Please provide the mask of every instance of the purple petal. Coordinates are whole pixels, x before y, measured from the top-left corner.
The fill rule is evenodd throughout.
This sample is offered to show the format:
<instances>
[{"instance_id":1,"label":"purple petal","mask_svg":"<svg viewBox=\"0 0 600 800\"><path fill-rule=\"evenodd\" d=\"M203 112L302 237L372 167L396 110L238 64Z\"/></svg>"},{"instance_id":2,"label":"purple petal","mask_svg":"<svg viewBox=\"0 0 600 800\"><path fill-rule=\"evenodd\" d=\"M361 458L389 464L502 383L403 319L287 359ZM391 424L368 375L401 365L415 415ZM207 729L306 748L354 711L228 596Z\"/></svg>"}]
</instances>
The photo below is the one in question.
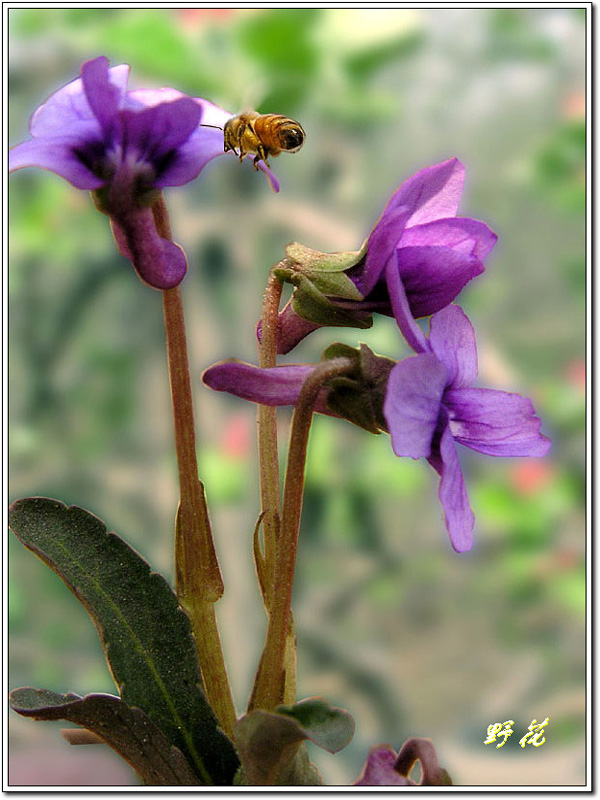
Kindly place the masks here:
<instances>
[{"instance_id":1,"label":"purple petal","mask_svg":"<svg viewBox=\"0 0 600 800\"><path fill-rule=\"evenodd\" d=\"M366 762L359 778L353 785L358 786L382 786L405 785L415 785L413 781L399 774L393 767L397 757L397 753L388 745L379 745L371 748L368 755Z\"/></svg>"},{"instance_id":2,"label":"purple petal","mask_svg":"<svg viewBox=\"0 0 600 800\"><path fill-rule=\"evenodd\" d=\"M122 99L122 94L118 87L113 85L109 80L108 59L103 56L84 63L81 68L82 83L87 100L94 115L98 121L106 139L112 136L115 129L116 116Z\"/></svg>"},{"instance_id":3,"label":"purple petal","mask_svg":"<svg viewBox=\"0 0 600 800\"><path fill-rule=\"evenodd\" d=\"M411 226L405 230L400 244L401 248L420 246L440 246L449 247L467 255L471 255L483 261L497 242L497 236L485 223L466 217L451 217L446 219L440 219L420 225Z\"/></svg>"},{"instance_id":4,"label":"purple petal","mask_svg":"<svg viewBox=\"0 0 600 800\"><path fill-rule=\"evenodd\" d=\"M412 209L407 223L407 228L429 222L433 220L456 216L464 184L465 172L464 166L455 158L439 164L421 170L403 183L390 200L384 214L389 213L394 209L400 206L405 206Z\"/></svg>"},{"instance_id":5,"label":"purple petal","mask_svg":"<svg viewBox=\"0 0 600 800\"><path fill-rule=\"evenodd\" d=\"M402 247L397 250L398 268L407 296L412 315L416 318L427 316L441 310L451 303L467 283L473 278L484 271L483 263L476 257L458 252L451 248L440 246L421 246L419 247Z\"/></svg>"},{"instance_id":6,"label":"purple petal","mask_svg":"<svg viewBox=\"0 0 600 800\"><path fill-rule=\"evenodd\" d=\"M106 181L94 175L75 154L77 149L81 142L79 138L68 136L58 137L33 139L17 145L9 151L9 171L33 166L49 170L64 178L78 189L89 190L99 189ZM90 130L90 123L79 123L79 127ZM97 127L96 123L91 123L92 127Z\"/></svg>"},{"instance_id":7,"label":"purple petal","mask_svg":"<svg viewBox=\"0 0 600 800\"><path fill-rule=\"evenodd\" d=\"M447 391L444 397L444 403L448 408L451 430L456 441L476 451L494 456L545 456L550 448L550 440L539 432L541 421L535 414L532 403L529 399L517 394L490 389L476 388L455 388Z\"/></svg>"},{"instance_id":8,"label":"purple petal","mask_svg":"<svg viewBox=\"0 0 600 800\"><path fill-rule=\"evenodd\" d=\"M424 333L416 322L411 311L408 299L399 272L396 253L393 253L387 262L385 274L387 287L393 313L400 330L407 342L416 353L429 352L430 348Z\"/></svg>"},{"instance_id":9,"label":"purple petal","mask_svg":"<svg viewBox=\"0 0 600 800\"><path fill-rule=\"evenodd\" d=\"M353 280L359 292L364 296L370 293L383 273L387 262L394 252L398 244L411 211L410 207L400 206L389 211L386 209L374 227L368 239L366 260L363 267L353 272Z\"/></svg>"},{"instance_id":10,"label":"purple petal","mask_svg":"<svg viewBox=\"0 0 600 800\"><path fill-rule=\"evenodd\" d=\"M474 523L474 515L471 509L452 433L446 417L438 446L434 450L428 460L441 477L439 489L439 498L444 512L446 525L452 546L456 552L463 552L471 549Z\"/></svg>"},{"instance_id":11,"label":"purple petal","mask_svg":"<svg viewBox=\"0 0 600 800\"><path fill-rule=\"evenodd\" d=\"M96 120L84 92L82 79L78 78L60 89L35 111L30 122L30 131L32 136L37 137L53 136L62 133L70 133L74 123L84 120ZM129 65L119 65L108 70L110 83L116 88L122 98L124 96L129 74Z\"/></svg>"},{"instance_id":12,"label":"purple petal","mask_svg":"<svg viewBox=\"0 0 600 800\"><path fill-rule=\"evenodd\" d=\"M391 371L389 376L383 410L390 434L394 453L399 456L408 456L416 459L430 456L432 442L441 408L441 402L447 379L446 369L432 354L422 354L399 362Z\"/></svg>"},{"instance_id":13,"label":"purple petal","mask_svg":"<svg viewBox=\"0 0 600 800\"><path fill-rule=\"evenodd\" d=\"M430 322L429 343L433 352L445 366L448 372L449 386L453 388L459 388L471 385L476 380L478 368L475 335L472 325L460 307L456 305L450 305L433 315Z\"/></svg>"},{"instance_id":14,"label":"purple petal","mask_svg":"<svg viewBox=\"0 0 600 800\"><path fill-rule=\"evenodd\" d=\"M161 238L156 231L152 210L150 208L131 212L125 217L118 219L110 217L117 244L121 253L130 259L139 277L150 287L162 290L176 287L183 279L187 270L187 261L183 250L173 242Z\"/></svg>"},{"instance_id":15,"label":"purple petal","mask_svg":"<svg viewBox=\"0 0 600 800\"><path fill-rule=\"evenodd\" d=\"M314 369L316 365L292 365L265 369L240 361L227 361L215 365L207 369L202 376L203 382L215 391L224 391L246 400L271 406L294 405L304 382ZM327 409L326 400L329 389L323 388L320 392L314 409L323 413L332 414Z\"/></svg>"},{"instance_id":16,"label":"purple petal","mask_svg":"<svg viewBox=\"0 0 600 800\"><path fill-rule=\"evenodd\" d=\"M317 323L311 322L301 317L293 310L290 300L278 315L277 348L277 353L282 355L288 353L301 341L308 335L322 326ZM262 322L260 319L256 328L258 341L262 341Z\"/></svg>"}]
</instances>

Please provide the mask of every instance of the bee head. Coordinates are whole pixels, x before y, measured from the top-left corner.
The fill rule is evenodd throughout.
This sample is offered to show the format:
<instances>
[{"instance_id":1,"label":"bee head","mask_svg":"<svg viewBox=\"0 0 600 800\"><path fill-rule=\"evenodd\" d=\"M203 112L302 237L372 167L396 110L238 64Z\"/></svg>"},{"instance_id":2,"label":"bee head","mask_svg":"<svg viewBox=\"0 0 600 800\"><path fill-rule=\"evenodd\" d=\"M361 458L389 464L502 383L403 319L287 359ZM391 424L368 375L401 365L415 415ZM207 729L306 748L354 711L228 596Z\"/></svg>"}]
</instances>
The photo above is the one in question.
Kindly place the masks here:
<instances>
[{"instance_id":1,"label":"bee head","mask_svg":"<svg viewBox=\"0 0 600 800\"><path fill-rule=\"evenodd\" d=\"M298 123L294 122L282 127L279 132L279 141L282 150L293 153L298 151L303 145L305 138L305 134L301 126Z\"/></svg>"}]
</instances>

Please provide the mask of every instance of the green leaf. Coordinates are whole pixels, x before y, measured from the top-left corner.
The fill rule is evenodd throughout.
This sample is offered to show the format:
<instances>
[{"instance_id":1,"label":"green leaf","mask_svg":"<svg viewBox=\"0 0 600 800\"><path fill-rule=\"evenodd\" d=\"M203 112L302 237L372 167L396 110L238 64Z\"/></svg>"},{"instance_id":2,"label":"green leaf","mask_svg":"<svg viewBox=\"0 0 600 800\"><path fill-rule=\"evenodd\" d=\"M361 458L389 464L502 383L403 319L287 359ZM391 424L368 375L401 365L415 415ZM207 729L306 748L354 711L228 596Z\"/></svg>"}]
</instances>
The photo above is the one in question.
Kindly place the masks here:
<instances>
[{"instance_id":1,"label":"green leaf","mask_svg":"<svg viewBox=\"0 0 600 800\"><path fill-rule=\"evenodd\" d=\"M323 781L318 771L309 761L304 741L309 740L332 753L337 752L349 743L354 733L354 721L347 711L332 706L322 698L312 698L291 706L279 706L272 712L257 710L250 712L239 720L235 728L234 737L244 770L236 780L247 785L321 785Z\"/></svg>"},{"instance_id":2,"label":"green leaf","mask_svg":"<svg viewBox=\"0 0 600 800\"><path fill-rule=\"evenodd\" d=\"M354 734L355 725L352 716L345 710L331 705L322 698L316 697L306 699L291 706L279 706L275 709L277 713L290 717L298 723L306 738L331 753L336 753L348 745Z\"/></svg>"},{"instance_id":3,"label":"green leaf","mask_svg":"<svg viewBox=\"0 0 600 800\"><path fill-rule=\"evenodd\" d=\"M114 533L108 533L105 524L92 514L76 506L69 507L58 501L46 498L28 498L14 502L9 511L9 523L17 538L57 573L90 614L100 637L111 672L124 702L141 709L186 756L202 783L230 785L239 763L231 742L218 728L216 719L200 688L200 678L189 620L179 606L176 597L163 577L152 571L146 561Z\"/></svg>"},{"instance_id":4,"label":"green leaf","mask_svg":"<svg viewBox=\"0 0 600 800\"><path fill-rule=\"evenodd\" d=\"M10 702L12 709L23 716L41 720L68 720L97 734L125 760L132 766L144 784L158 786L183 785L198 785L198 780L184 756L178 748L170 744L165 736L140 709L132 708L117 697L105 694L90 694L82 698L74 693L58 694L50 691L30 688L21 688L10 693Z\"/></svg>"}]
</instances>

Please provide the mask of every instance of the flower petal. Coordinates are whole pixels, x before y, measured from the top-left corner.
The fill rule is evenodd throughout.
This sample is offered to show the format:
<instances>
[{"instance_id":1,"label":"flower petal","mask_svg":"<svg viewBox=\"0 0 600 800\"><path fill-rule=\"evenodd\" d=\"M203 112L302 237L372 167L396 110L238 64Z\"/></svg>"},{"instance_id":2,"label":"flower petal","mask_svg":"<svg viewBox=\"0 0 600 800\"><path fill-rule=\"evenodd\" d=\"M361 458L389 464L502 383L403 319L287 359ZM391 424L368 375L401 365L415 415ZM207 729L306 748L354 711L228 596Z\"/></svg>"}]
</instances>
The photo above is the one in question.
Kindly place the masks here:
<instances>
[{"instance_id":1,"label":"flower petal","mask_svg":"<svg viewBox=\"0 0 600 800\"><path fill-rule=\"evenodd\" d=\"M351 271L352 279L360 293L364 296L370 293L385 270L386 263L393 254L397 246L411 212L410 206L398 206L384 212L374 227L367 241L367 253L364 265Z\"/></svg>"},{"instance_id":2,"label":"flower petal","mask_svg":"<svg viewBox=\"0 0 600 800\"><path fill-rule=\"evenodd\" d=\"M202 379L205 384L217 391L224 391L246 400L270 406L294 405L304 382L317 365L294 365L270 368L261 368L244 362L234 361L225 361L212 366L203 373ZM315 406L316 411L333 415L327 408L328 388L322 388Z\"/></svg>"},{"instance_id":3,"label":"flower petal","mask_svg":"<svg viewBox=\"0 0 600 800\"><path fill-rule=\"evenodd\" d=\"M122 93L119 88L111 83L109 79L108 59L103 56L84 63L81 68L82 83L87 100L94 115L98 121L107 140L114 134L115 130L116 117L122 100Z\"/></svg>"},{"instance_id":4,"label":"flower petal","mask_svg":"<svg viewBox=\"0 0 600 800\"><path fill-rule=\"evenodd\" d=\"M117 219L111 215L111 222L117 244L121 253L130 259L140 278L150 287L162 290L172 288L180 284L185 276L187 269L187 261L183 250L175 243L162 238L157 233L151 207L131 212Z\"/></svg>"},{"instance_id":5,"label":"flower petal","mask_svg":"<svg viewBox=\"0 0 600 800\"><path fill-rule=\"evenodd\" d=\"M476 451L494 456L545 456L550 448L550 440L539 432L541 421L536 415L531 400L520 395L497 390L480 388L447 389L443 402L447 406L450 416L450 426L456 441Z\"/></svg>"},{"instance_id":6,"label":"flower petal","mask_svg":"<svg viewBox=\"0 0 600 800\"><path fill-rule=\"evenodd\" d=\"M53 136L62 133L70 133L74 123L84 120L92 120L96 119L85 95L81 78L78 78L57 91L43 104L36 110L31 119L30 126L31 135L35 137ZM109 81L117 90L122 99L125 93L130 67L124 64L108 69Z\"/></svg>"},{"instance_id":7,"label":"flower petal","mask_svg":"<svg viewBox=\"0 0 600 800\"><path fill-rule=\"evenodd\" d=\"M301 317L293 310L291 301L289 301L278 316L277 345L277 353L282 355L288 353L301 341L308 335L315 330L319 329L322 325L307 320ZM262 322L260 319L256 328L258 341L262 341Z\"/></svg>"},{"instance_id":8,"label":"flower petal","mask_svg":"<svg viewBox=\"0 0 600 800\"><path fill-rule=\"evenodd\" d=\"M465 172L464 166L455 158L421 170L403 183L390 200L383 215L385 215L401 205L412 209L406 224L407 228L429 222L433 220L456 216L464 184Z\"/></svg>"},{"instance_id":9,"label":"flower petal","mask_svg":"<svg viewBox=\"0 0 600 800\"><path fill-rule=\"evenodd\" d=\"M416 785L410 779L400 775L394 768L398 753L388 745L376 745L370 749L366 762L359 778L353 785L360 786L382 786L405 785Z\"/></svg>"},{"instance_id":10,"label":"flower petal","mask_svg":"<svg viewBox=\"0 0 600 800\"><path fill-rule=\"evenodd\" d=\"M498 237L485 223L466 217L452 217L444 219L440 219L423 224L408 227L403 234L400 247L429 246L442 246L452 248L467 255L471 255L483 261L495 245Z\"/></svg>"},{"instance_id":11,"label":"flower petal","mask_svg":"<svg viewBox=\"0 0 600 800\"><path fill-rule=\"evenodd\" d=\"M383 410L390 434L394 453L399 456L408 456L416 459L430 456L431 446L441 408L441 402L447 379L446 369L432 354L422 354L399 362L391 371L389 376Z\"/></svg>"},{"instance_id":12,"label":"flower petal","mask_svg":"<svg viewBox=\"0 0 600 800\"><path fill-rule=\"evenodd\" d=\"M471 549L474 523L474 515L471 509L452 433L445 414L446 419L443 423L443 428L439 443L435 448L428 460L441 477L439 489L439 497L444 513L446 525L452 546L456 552L463 552Z\"/></svg>"},{"instance_id":13,"label":"flower petal","mask_svg":"<svg viewBox=\"0 0 600 800\"><path fill-rule=\"evenodd\" d=\"M94 174L75 154L81 142L87 142L82 132L82 137L60 136L49 138L32 139L17 145L9 151L9 172L32 166L52 171L68 181L78 189L89 190L97 189L103 186L105 181ZM85 128L90 134L92 129L97 129L97 123L79 123L79 129Z\"/></svg>"},{"instance_id":14,"label":"flower petal","mask_svg":"<svg viewBox=\"0 0 600 800\"><path fill-rule=\"evenodd\" d=\"M462 253L448 247L440 246L421 246L419 247L400 247L397 252L399 273L406 292L411 312L415 318L427 316L441 310L451 303L470 280L484 271L483 263L474 256Z\"/></svg>"},{"instance_id":15,"label":"flower petal","mask_svg":"<svg viewBox=\"0 0 600 800\"><path fill-rule=\"evenodd\" d=\"M387 263L385 273L387 287L394 316L401 332L410 346L418 353L429 352L430 348L424 333L416 322L411 311L408 299L399 272L396 253L393 253Z\"/></svg>"},{"instance_id":16,"label":"flower petal","mask_svg":"<svg viewBox=\"0 0 600 800\"><path fill-rule=\"evenodd\" d=\"M454 388L469 386L474 382L477 376L477 354L474 330L468 318L458 305L448 305L447 307L433 315L430 322L429 343L433 352L445 366L448 372L448 386Z\"/></svg>"}]
</instances>

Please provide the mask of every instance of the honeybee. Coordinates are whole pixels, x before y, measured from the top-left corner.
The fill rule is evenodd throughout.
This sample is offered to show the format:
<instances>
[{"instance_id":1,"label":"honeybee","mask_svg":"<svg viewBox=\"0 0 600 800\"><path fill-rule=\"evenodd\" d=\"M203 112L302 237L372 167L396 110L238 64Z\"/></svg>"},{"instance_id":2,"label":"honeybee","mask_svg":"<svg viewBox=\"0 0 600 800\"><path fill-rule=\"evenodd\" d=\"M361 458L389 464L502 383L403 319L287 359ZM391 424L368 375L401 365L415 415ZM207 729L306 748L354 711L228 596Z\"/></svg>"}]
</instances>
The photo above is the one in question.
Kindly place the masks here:
<instances>
[{"instance_id":1,"label":"honeybee","mask_svg":"<svg viewBox=\"0 0 600 800\"><path fill-rule=\"evenodd\" d=\"M301 125L296 121L279 114L259 114L253 111L246 111L227 120L224 126L224 152L231 150L239 157L240 163L248 153L255 153L254 162L254 169L258 171L258 161L263 160L268 167L268 156L276 157L281 151L296 153L302 146L305 139L305 133Z\"/></svg>"}]
</instances>

